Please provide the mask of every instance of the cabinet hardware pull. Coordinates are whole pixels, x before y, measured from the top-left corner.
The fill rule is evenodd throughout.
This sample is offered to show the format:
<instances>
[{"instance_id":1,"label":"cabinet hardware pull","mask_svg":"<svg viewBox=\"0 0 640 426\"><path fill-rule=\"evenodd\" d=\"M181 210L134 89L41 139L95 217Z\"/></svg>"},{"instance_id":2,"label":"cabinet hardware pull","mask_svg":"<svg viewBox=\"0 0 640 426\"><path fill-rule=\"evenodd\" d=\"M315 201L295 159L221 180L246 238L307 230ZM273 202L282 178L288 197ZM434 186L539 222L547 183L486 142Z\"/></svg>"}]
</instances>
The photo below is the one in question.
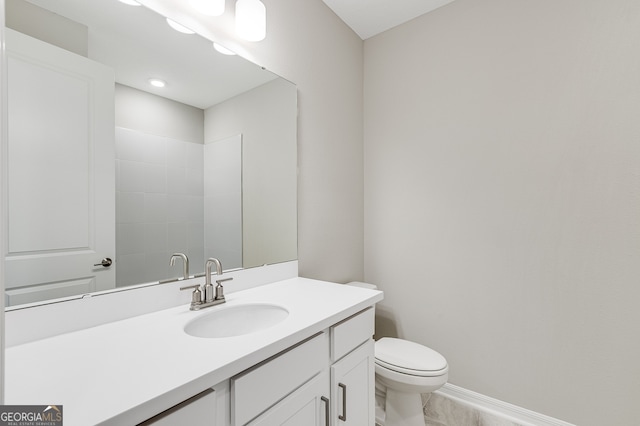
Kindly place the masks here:
<instances>
[{"instance_id":1,"label":"cabinet hardware pull","mask_svg":"<svg viewBox=\"0 0 640 426\"><path fill-rule=\"evenodd\" d=\"M330 406L329 399L323 396L322 395L321 399L325 404L325 424L326 426L330 426L330 414L329 409L330 411Z\"/></svg>"},{"instance_id":2,"label":"cabinet hardware pull","mask_svg":"<svg viewBox=\"0 0 640 426\"><path fill-rule=\"evenodd\" d=\"M338 416L339 419L345 422L347 421L347 386L341 383L337 385L343 389L342 398L342 405L343 405L342 413L343 414Z\"/></svg>"}]
</instances>

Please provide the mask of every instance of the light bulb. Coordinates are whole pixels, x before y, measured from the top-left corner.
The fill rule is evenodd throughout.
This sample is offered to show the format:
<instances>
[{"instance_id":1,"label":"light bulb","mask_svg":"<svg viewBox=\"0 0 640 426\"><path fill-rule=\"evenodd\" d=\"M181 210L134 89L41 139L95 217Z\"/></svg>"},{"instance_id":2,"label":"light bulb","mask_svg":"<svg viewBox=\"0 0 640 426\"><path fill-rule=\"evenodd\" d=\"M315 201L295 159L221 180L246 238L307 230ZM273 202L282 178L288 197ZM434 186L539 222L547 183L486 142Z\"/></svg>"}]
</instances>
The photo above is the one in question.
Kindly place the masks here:
<instances>
[{"instance_id":1,"label":"light bulb","mask_svg":"<svg viewBox=\"0 0 640 426\"><path fill-rule=\"evenodd\" d=\"M236 31L237 35L246 40L251 41L259 41L264 39L266 35L266 9L263 3L259 0L237 0L235 12L236 12Z\"/></svg>"}]
</instances>

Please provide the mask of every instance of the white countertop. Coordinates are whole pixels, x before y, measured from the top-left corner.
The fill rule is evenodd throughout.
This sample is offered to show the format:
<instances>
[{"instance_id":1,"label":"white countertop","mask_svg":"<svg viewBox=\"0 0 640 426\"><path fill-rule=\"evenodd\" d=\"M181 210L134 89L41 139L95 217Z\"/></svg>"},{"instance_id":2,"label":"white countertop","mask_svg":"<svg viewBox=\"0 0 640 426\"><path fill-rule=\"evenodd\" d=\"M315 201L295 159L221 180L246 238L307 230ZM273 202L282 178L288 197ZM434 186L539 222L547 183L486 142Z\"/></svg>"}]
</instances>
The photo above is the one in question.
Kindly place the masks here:
<instances>
[{"instance_id":1,"label":"white countertop","mask_svg":"<svg viewBox=\"0 0 640 426\"><path fill-rule=\"evenodd\" d=\"M294 278L226 295L227 303L197 311L190 311L186 305L8 348L5 361L5 404L48 405L63 405L65 426L112 425L136 424L244 370L383 299L379 291L301 278ZM265 330L234 337L209 339L189 336L182 330L188 321L212 311L244 303L272 303L286 308L290 313L284 321Z\"/></svg>"}]
</instances>

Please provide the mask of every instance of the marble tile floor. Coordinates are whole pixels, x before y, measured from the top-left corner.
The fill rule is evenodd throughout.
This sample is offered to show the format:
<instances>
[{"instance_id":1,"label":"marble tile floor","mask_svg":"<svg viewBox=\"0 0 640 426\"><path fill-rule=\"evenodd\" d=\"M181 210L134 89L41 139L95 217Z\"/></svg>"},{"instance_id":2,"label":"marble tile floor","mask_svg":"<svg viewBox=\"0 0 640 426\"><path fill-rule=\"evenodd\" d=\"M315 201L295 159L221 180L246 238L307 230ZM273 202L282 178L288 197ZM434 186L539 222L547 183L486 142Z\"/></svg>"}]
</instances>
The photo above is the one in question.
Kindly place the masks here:
<instances>
[{"instance_id":1,"label":"marble tile floor","mask_svg":"<svg viewBox=\"0 0 640 426\"><path fill-rule=\"evenodd\" d=\"M511 421L477 409L469 405L448 398L438 393L434 393L422 395L424 407L425 421L425 426L524 426Z\"/></svg>"},{"instance_id":2,"label":"marble tile floor","mask_svg":"<svg viewBox=\"0 0 640 426\"><path fill-rule=\"evenodd\" d=\"M424 416L425 426L525 426L523 425L475 408L471 406L446 397L438 393L423 394L422 399L425 417ZM375 426L384 426L376 422Z\"/></svg>"}]
</instances>

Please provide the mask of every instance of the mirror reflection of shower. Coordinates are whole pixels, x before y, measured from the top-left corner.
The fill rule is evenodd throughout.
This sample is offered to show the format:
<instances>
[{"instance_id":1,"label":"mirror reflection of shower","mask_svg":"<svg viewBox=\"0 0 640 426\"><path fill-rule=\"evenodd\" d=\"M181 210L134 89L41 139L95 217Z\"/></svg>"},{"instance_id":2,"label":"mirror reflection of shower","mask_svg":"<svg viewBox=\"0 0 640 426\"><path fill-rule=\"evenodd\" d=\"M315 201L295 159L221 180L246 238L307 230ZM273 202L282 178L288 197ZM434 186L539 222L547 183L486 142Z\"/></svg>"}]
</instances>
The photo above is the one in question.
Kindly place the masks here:
<instances>
[{"instance_id":1,"label":"mirror reflection of shower","mask_svg":"<svg viewBox=\"0 0 640 426\"><path fill-rule=\"evenodd\" d=\"M184 273L180 262L170 263L173 253L184 253L188 258L192 272L204 271L204 261L209 253L215 253L227 269L242 268L242 136L238 135L208 144L201 144L144 133L136 130L116 128L116 249L117 257L116 282L119 287L144 282L160 281L170 278L181 278Z\"/></svg>"}]
</instances>

